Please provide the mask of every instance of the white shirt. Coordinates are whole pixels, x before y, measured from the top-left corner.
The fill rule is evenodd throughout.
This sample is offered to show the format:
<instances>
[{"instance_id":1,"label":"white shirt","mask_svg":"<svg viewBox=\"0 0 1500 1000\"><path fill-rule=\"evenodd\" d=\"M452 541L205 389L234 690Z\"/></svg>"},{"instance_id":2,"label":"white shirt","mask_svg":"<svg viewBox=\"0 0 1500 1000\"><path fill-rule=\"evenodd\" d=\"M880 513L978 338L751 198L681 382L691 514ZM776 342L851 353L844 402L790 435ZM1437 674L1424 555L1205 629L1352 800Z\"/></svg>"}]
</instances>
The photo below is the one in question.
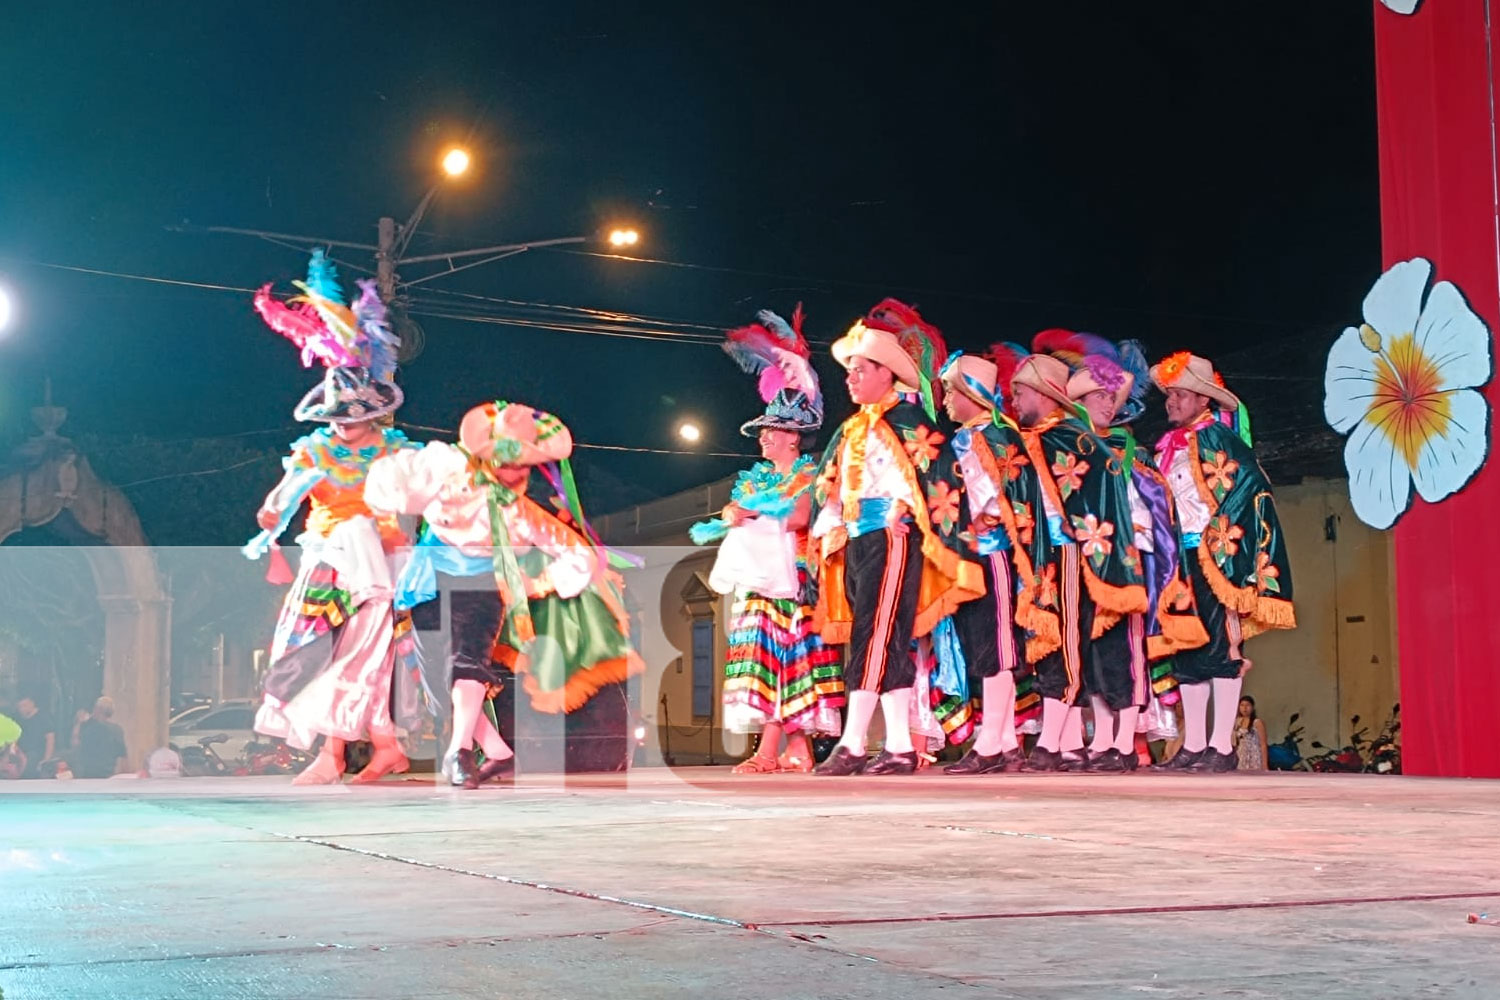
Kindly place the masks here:
<instances>
[{"instance_id":1,"label":"white shirt","mask_svg":"<svg viewBox=\"0 0 1500 1000\"><path fill-rule=\"evenodd\" d=\"M894 501L890 508L894 511L898 502L908 511L916 509L915 499L909 486L904 470L909 461L904 451L898 456L892 450L886 437L872 428L865 441L865 458L858 499L882 499ZM844 522L843 497L841 491L839 495L831 495L818 513L811 530L812 537L822 537ZM839 457L841 479L849 475L845 457L850 443L847 439L841 443Z\"/></svg>"},{"instance_id":2,"label":"white shirt","mask_svg":"<svg viewBox=\"0 0 1500 1000\"><path fill-rule=\"evenodd\" d=\"M465 453L445 442L432 442L419 449L403 450L376 460L371 466L365 484L365 502L373 511L403 514L421 514L439 540L470 556L488 556L493 552L487 488L475 486ZM571 598L581 593L592 581L596 564L590 545L561 544L540 534L514 503L501 508L511 543L516 548L536 547L551 556L544 578L561 598Z\"/></svg>"},{"instance_id":3,"label":"white shirt","mask_svg":"<svg viewBox=\"0 0 1500 1000\"><path fill-rule=\"evenodd\" d=\"M1174 454L1170 467L1166 471L1166 479L1174 497L1183 533L1202 533L1208 525L1211 517L1211 511L1200 495L1190 464L1190 449L1184 446Z\"/></svg>"},{"instance_id":4,"label":"white shirt","mask_svg":"<svg viewBox=\"0 0 1500 1000\"><path fill-rule=\"evenodd\" d=\"M1000 517L999 488L989 477L972 448L962 449L955 447L959 467L963 476L963 486L971 517L976 519L984 515ZM974 428L973 433L977 435L983 432Z\"/></svg>"}]
</instances>

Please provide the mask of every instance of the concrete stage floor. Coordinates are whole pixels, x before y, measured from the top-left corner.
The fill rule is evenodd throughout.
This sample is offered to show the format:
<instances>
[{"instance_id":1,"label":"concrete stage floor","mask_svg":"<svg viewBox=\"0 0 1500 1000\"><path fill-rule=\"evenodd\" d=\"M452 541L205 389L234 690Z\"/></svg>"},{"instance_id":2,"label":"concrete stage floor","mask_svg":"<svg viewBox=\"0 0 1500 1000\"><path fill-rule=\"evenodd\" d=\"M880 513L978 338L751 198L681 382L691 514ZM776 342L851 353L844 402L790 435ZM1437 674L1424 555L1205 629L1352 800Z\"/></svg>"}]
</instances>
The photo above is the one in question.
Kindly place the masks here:
<instances>
[{"instance_id":1,"label":"concrete stage floor","mask_svg":"<svg viewBox=\"0 0 1500 1000\"><path fill-rule=\"evenodd\" d=\"M1028 776L823 779L799 775L731 777L725 769L651 770L620 777L529 778L516 787L465 793L410 780L363 788L291 789L282 778L0 782L0 987L6 1000L263 998L636 997L663 998L1332 998L1500 997L1500 926L1465 921L1469 912L1500 912L1500 783L1365 776Z\"/></svg>"}]
</instances>

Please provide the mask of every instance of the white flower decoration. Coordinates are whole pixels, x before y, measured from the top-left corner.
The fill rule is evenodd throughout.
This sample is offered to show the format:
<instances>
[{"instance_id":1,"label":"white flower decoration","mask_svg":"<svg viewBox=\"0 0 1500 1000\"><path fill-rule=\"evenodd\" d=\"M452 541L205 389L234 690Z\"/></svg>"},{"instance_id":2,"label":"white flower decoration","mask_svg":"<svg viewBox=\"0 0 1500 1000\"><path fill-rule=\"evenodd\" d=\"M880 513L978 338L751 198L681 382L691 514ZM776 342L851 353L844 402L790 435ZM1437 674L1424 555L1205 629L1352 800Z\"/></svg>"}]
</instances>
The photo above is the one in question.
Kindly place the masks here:
<instances>
[{"instance_id":1,"label":"white flower decoration","mask_svg":"<svg viewBox=\"0 0 1500 1000\"><path fill-rule=\"evenodd\" d=\"M1325 417L1336 432L1350 434L1344 451L1352 505L1360 519L1377 528L1388 528L1410 507L1412 482L1423 499L1434 504L1464 487L1484 464L1488 448L1489 407L1476 388L1490 381L1492 365L1489 331L1452 282L1439 282L1423 300L1432 272L1431 262L1417 257L1395 265L1378 279L1363 302L1363 326L1346 328L1330 350L1325 378Z\"/></svg>"}]
</instances>

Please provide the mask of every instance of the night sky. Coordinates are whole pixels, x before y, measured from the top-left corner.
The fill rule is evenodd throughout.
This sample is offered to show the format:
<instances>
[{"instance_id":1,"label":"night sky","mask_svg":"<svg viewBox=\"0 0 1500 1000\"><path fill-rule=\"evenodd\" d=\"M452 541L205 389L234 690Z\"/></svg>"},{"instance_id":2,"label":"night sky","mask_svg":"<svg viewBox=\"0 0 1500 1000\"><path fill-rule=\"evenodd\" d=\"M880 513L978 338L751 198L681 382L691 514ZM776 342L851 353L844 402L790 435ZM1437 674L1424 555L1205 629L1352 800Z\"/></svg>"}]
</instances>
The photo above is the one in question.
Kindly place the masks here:
<instances>
[{"instance_id":1,"label":"night sky","mask_svg":"<svg viewBox=\"0 0 1500 1000\"><path fill-rule=\"evenodd\" d=\"M289 411L317 376L252 313L246 293L141 282L38 267L42 262L241 288L301 276L304 253L246 237L169 231L179 224L238 226L372 243L378 216L406 217L431 182L444 144L467 140L477 157L473 175L441 191L411 253L583 234L626 220L645 234L639 255L687 267L539 250L411 289L426 348L404 369L405 422L451 428L466 408L486 398L520 398L559 413L583 443L672 448L678 419L699 418L714 450L751 451L735 429L761 407L750 383L704 335L805 301L811 339L826 344L884 294L915 301L956 347L974 349L1056 325L1145 340L1154 355L1178 349L1276 362L1224 367L1253 409L1271 410L1319 385L1325 350L1379 272L1379 241L1371 9L1365 2L1244 5L1198 3L780 4L518 2L465 4L27 4L8 7L0 56L0 278L20 299L19 323L0 347L0 441L17 441L48 369L74 435L223 436L277 448L295 435ZM732 473L743 461L580 451L575 462L593 471L595 511ZM559 317L561 306L647 318L655 340L465 321L453 315ZM848 408L825 348L821 364L833 424ZM639 322L589 318L588 327L627 333ZM374 266L360 251L335 252L355 265Z\"/></svg>"}]
</instances>

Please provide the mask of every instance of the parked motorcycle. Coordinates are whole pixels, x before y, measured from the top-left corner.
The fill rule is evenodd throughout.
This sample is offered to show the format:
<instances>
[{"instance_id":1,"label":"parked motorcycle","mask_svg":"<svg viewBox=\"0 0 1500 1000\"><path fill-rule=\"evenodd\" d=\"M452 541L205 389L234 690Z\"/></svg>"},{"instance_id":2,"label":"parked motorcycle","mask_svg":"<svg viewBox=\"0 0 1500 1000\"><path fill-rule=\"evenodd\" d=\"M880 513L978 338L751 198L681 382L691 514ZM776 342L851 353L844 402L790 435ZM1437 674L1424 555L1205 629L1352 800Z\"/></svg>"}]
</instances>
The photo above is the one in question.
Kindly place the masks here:
<instances>
[{"instance_id":1,"label":"parked motorcycle","mask_svg":"<svg viewBox=\"0 0 1500 1000\"><path fill-rule=\"evenodd\" d=\"M1366 770L1372 773L1401 774L1401 748L1399 740L1401 725L1399 718L1400 706L1398 702L1392 708L1391 713L1380 732L1370 744L1366 756Z\"/></svg>"},{"instance_id":2,"label":"parked motorcycle","mask_svg":"<svg viewBox=\"0 0 1500 1000\"><path fill-rule=\"evenodd\" d=\"M299 773L310 765L313 759L311 755L288 746L284 741L269 742L253 742L246 745L235 769L237 775L282 775Z\"/></svg>"},{"instance_id":3,"label":"parked motorcycle","mask_svg":"<svg viewBox=\"0 0 1500 1000\"><path fill-rule=\"evenodd\" d=\"M1287 771L1296 770L1310 770L1308 764L1303 760L1300 748L1302 727L1296 725L1300 717L1300 713L1294 713L1289 719L1287 732L1282 740L1268 748L1268 769L1273 770Z\"/></svg>"},{"instance_id":4,"label":"parked motorcycle","mask_svg":"<svg viewBox=\"0 0 1500 1000\"><path fill-rule=\"evenodd\" d=\"M169 744L172 750L177 752L182 761L181 774L185 776L219 776L231 774L231 766L215 751L214 746L229 741L227 734L219 733L200 738L195 745L180 747L175 744Z\"/></svg>"}]
</instances>

